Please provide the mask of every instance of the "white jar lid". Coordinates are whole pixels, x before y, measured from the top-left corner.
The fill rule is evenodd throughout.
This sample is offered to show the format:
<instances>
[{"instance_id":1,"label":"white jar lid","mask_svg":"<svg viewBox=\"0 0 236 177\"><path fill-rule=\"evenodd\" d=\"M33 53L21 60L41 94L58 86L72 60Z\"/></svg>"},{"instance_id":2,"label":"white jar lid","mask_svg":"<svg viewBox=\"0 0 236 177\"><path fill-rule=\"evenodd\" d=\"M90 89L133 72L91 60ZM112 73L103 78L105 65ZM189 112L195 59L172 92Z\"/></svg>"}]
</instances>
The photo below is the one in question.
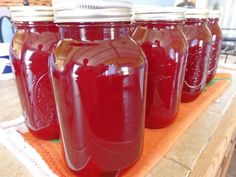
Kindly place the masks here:
<instances>
[{"instance_id":1,"label":"white jar lid","mask_svg":"<svg viewBox=\"0 0 236 177\"><path fill-rule=\"evenodd\" d=\"M221 14L221 11L219 10L210 10L209 13L209 18L220 18Z\"/></svg>"},{"instance_id":2,"label":"white jar lid","mask_svg":"<svg viewBox=\"0 0 236 177\"><path fill-rule=\"evenodd\" d=\"M172 7L165 7L146 5L140 5L134 7L134 20L143 20L147 21L154 20L184 20L185 9L184 8Z\"/></svg>"},{"instance_id":3,"label":"white jar lid","mask_svg":"<svg viewBox=\"0 0 236 177\"><path fill-rule=\"evenodd\" d=\"M12 21L15 22L19 22L24 21L31 22L48 21L52 21L54 20L54 16L52 7L48 6L13 6L15 7L10 7L11 17Z\"/></svg>"},{"instance_id":4,"label":"white jar lid","mask_svg":"<svg viewBox=\"0 0 236 177\"><path fill-rule=\"evenodd\" d=\"M186 9L185 13L185 17L186 19L193 18L198 18L207 19L209 16L209 10L205 9Z\"/></svg>"},{"instance_id":5,"label":"white jar lid","mask_svg":"<svg viewBox=\"0 0 236 177\"><path fill-rule=\"evenodd\" d=\"M53 0L52 3L54 11L55 18L55 22L57 23L76 22L110 22L127 21L131 21L132 13L132 3L128 0L66 0L68 1L62 0Z\"/></svg>"}]
</instances>

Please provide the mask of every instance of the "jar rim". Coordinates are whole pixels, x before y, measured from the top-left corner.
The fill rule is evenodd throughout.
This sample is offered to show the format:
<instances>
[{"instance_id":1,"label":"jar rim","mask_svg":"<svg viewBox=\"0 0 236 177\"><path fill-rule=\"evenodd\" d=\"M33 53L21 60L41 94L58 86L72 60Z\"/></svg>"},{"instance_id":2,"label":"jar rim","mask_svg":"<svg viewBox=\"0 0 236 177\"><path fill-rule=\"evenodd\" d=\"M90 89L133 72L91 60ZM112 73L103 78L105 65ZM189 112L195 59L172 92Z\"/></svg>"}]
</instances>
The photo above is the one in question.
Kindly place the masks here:
<instances>
[{"instance_id":1,"label":"jar rim","mask_svg":"<svg viewBox=\"0 0 236 177\"><path fill-rule=\"evenodd\" d=\"M197 18L207 19L209 16L209 10L205 9L186 9L185 13L185 17L186 19Z\"/></svg>"},{"instance_id":2,"label":"jar rim","mask_svg":"<svg viewBox=\"0 0 236 177\"><path fill-rule=\"evenodd\" d=\"M132 13L132 3L128 0L88 0L69 0L65 2L64 0L53 0L53 2L52 3L55 15L55 22L58 23L79 22L110 22L127 21L131 21Z\"/></svg>"},{"instance_id":3,"label":"jar rim","mask_svg":"<svg viewBox=\"0 0 236 177\"><path fill-rule=\"evenodd\" d=\"M134 20L143 20L147 21L152 20L184 20L185 16L184 17L185 10L184 8L176 7L163 7L159 6L141 5L136 5L138 6L134 6Z\"/></svg>"},{"instance_id":4,"label":"jar rim","mask_svg":"<svg viewBox=\"0 0 236 177\"><path fill-rule=\"evenodd\" d=\"M80 22L114 22L131 21L132 14L130 9L120 8L113 8L109 9L98 9L94 10L74 9L70 9L55 11L55 23L61 23Z\"/></svg>"},{"instance_id":5,"label":"jar rim","mask_svg":"<svg viewBox=\"0 0 236 177\"><path fill-rule=\"evenodd\" d=\"M53 10L51 6L12 6L14 7L10 7L10 10L11 18L13 22L28 21L53 21L54 19L54 15Z\"/></svg>"},{"instance_id":6,"label":"jar rim","mask_svg":"<svg viewBox=\"0 0 236 177\"><path fill-rule=\"evenodd\" d=\"M220 18L221 16L221 11L219 10L210 10L209 13L209 18Z\"/></svg>"}]
</instances>

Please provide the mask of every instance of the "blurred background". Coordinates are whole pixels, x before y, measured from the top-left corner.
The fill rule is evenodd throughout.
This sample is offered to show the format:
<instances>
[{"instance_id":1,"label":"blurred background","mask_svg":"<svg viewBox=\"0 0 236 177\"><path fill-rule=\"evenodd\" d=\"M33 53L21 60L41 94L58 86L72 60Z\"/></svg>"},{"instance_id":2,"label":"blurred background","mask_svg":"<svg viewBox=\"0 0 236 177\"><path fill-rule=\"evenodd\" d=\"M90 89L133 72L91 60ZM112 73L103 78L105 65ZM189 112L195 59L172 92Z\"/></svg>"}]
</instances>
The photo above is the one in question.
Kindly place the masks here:
<instances>
[{"instance_id":1,"label":"blurred background","mask_svg":"<svg viewBox=\"0 0 236 177\"><path fill-rule=\"evenodd\" d=\"M223 33L223 39L222 54L224 54L224 60L225 64L228 60L228 56L236 56L236 18L232 12L236 12L236 0L223 0L225 1L219 0L164 0L166 1L160 0L130 0L135 4L155 5L162 6L177 6L189 8L199 8L214 9L222 11L221 12L220 25L222 29ZM5 47L9 44L13 35L13 28L10 21L9 12L8 7L16 5L51 5L51 0L1 0L0 3L0 60L4 61L4 65L0 66L0 74L4 73L4 68L6 73L11 71L5 69L10 63L6 64L6 58L7 60L6 53L9 51L2 51L9 47ZM231 63L236 63L235 58ZM1 80L1 75L0 78Z\"/></svg>"},{"instance_id":2,"label":"blurred background","mask_svg":"<svg viewBox=\"0 0 236 177\"><path fill-rule=\"evenodd\" d=\"M222 28L236 28L236 17L234 20L233 17L233 13L231 13L236 11L236 1L234 0L223 0L225 1L219 0L164 0L166 1L160 0L132 0L133 3L138 4L158 5L161 6L176 6L182 3L183 4L194 4L196 8L203 8L219 10L221 11L222 15L220 24Z\"/></svg>"}]
</instances>

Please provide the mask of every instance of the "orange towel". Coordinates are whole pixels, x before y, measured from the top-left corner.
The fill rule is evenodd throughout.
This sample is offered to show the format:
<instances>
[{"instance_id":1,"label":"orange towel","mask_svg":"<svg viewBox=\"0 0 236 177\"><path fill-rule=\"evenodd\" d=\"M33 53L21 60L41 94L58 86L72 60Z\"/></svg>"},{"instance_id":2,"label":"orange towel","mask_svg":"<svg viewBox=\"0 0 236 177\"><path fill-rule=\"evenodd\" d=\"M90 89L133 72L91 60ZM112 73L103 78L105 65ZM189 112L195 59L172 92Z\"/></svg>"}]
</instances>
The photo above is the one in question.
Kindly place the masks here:
<instances>
[{"instance_id":1,"label":"orange towel","mask_svg":"<svg viewBox=\"0 0 236 177\"><path fill-rule=\"evenodd\" d=\"M154 129L145 129L144 149L142 155L140 159L136 164L129 168L120 172L120 176L131 177L142 177L157 164L160 160L168 151L171 147L178 139L182 134L192 123L196 119L197 119L201 112L207 108L209 104L213 102L225 89L230 83L231 75L226 73L220 73L208 84L203 92L198 99L190 103L182 103L177 118L172 125L166 128L153 130ZM61 147L58 141L48 141L40 140L36 138L29 133L23 134L26 141L34 147L46 162L52 170L56 174L61 177L71 177L75 176L68 168L61 153L62 153Z\"/></svg>"}]
</instances>

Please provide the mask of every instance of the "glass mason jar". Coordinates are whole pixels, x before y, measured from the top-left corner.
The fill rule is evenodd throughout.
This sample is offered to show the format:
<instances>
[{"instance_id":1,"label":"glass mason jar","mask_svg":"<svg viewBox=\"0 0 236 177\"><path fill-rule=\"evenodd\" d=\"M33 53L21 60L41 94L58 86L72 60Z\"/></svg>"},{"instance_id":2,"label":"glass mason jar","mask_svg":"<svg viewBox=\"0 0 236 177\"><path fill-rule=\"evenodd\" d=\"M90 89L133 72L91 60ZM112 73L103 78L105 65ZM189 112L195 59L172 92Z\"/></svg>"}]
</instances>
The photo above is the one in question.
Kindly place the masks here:
<instances>
[{"instance_id":1,"label":"glass mason jar","mask_svg":"<svg viewBox=\"0 0 236 177\"><path fill-rule=\"evenodd\" d=\"M56 108L48 72L48 58L54 46L59 39L59 30L53 22L53 12L51 7L43 6L21 6L10 8L12 20L16 29L10 48L10 54L17 85L18 91L23 112L27 126L32 133L39 138L46 139L52 139L59 138L59 126L57 118Z\"/></svg>"},{"instance_id":2,"label":"glass mason jar","mask_svg":"<svg viewBox=\"0 0 236 177\"><path fill-rule=\"evenodd\" d=\"M210 56L209 61L208 72L207 83L208 83L212 80L216 73L217 68L220 56L222 41L222 33L221 29L219 25L220 11L216 10L212 10L209 15L208 22L208 27L212 35L211 53Z\"/></svg>"},{"instance_id":3,"label":"glass mason jar","mask_svg":"<svg viewBox=\"0 0 236 177\"><path fill-rule=\"evenodd\" d=\"M149 7L137 9L135 11L136 30L133 33L132 37L137 41L144 51L148 60L148 69L147 92L146 117L145 126L148 128L162 128L171 124L175 119L178 112L181 99L182 88L184 79L184 74L186 65L187 49L187 42L182 30L185 9L179 8L160 8L153 6L155 7Z\"/></svg>"},{"instance_id":4,"label":"glass mason jar","mask_svg":"<svg viewBox=\"0 0 236 177\"><path fill-rule=\"evenodd\" d=\"M131 10L128 3L126 8L122 7L114 7L113 9L108 5L101 6L99 9L86 9L86 13L81 13L85 6L81 6L81 8L73 7L66 9L60 8L60 5L55 2L55 19L60 29L61 39L57 45L50 60L50 72L57 106L65 157L68 165L73 171L82 172L90 166L96 167L100 170L105 172L114 171L128 167L137 161L142 151L143 138L144 132L145 101L146 95L146 74L147 70L146 59L141 49L129 36L129 26L131 14ZM95 7L92 4L85 7ZM82 2L78 0L78 4Z\"/></svg>"},{"instance_id":5,"label":"glass mason jar","mask_svg":"<svg viewBox=\"0 0 236 177\"><path fill-rule=\"evenodd\" d=\"M210 32L207 26L207 20L209 12L207 10L199 9L190 9L186 11L185 16L186 20L184 25L183 30L186 36L188 43L188 56L186 69L185 74L185 78L182 95L182 102L189 102L195 100L201 93L206 83L207 75L209 60L209 56L211 49L211 45L212 37Z\"/></svg>"}]
</instances>

